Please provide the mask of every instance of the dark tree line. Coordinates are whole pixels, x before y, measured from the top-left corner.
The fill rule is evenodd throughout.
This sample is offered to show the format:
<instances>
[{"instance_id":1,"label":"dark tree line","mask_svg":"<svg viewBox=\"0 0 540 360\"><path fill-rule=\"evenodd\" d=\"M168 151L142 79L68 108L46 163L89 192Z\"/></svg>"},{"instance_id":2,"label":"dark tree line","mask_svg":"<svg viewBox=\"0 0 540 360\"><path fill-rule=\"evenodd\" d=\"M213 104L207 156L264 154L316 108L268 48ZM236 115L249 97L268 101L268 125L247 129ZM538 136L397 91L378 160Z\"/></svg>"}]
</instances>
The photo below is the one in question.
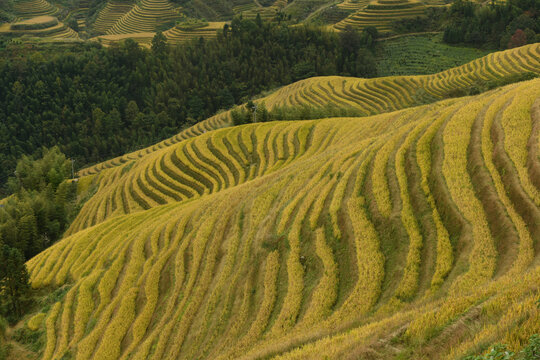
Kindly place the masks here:
<instances>
[{"instance_id":1,"label":"dark tree line","mask_svg":"<svg viewBox=\"0 0 540 360\"><path fill-rule=\"evenodd\" d=\"M444 41L448 43L464 43L480 47L506 49L540 41L540 0L509 0L503 3L495 3L483 4L467 0L457 0L452 5L447 15L447 20L444 29Z\"/></svg>"},{"instance_id":2,"label":"dark tree line","mask_svg":"<svg viewBox=\"0 0 540 360\"><path fill-rule=\"evenodd\" d=\"M140 48L135 42L129 40L107 49L95 44L87 44L73 52L62 48L53 55L42 56L38 53L22 58L0 60L0 186L6 194L6 179L13 173L17 159L24 154L40 155L42 147L50 147L58 144L63 152L73 159L78 167L101 161L150 144L175 134L185 127L212 115L217 111L245 101L257 94L307 77L321 75L345 75L370 77L375 75L376 67L370 48L377 34L346 32L341 36L318 29L301 27L290 27L273 23L236 19L222 30L215 40L199 40L175 47L165 46L159 36L154 41L152 51Z\"/></svg>"}]
</instances>

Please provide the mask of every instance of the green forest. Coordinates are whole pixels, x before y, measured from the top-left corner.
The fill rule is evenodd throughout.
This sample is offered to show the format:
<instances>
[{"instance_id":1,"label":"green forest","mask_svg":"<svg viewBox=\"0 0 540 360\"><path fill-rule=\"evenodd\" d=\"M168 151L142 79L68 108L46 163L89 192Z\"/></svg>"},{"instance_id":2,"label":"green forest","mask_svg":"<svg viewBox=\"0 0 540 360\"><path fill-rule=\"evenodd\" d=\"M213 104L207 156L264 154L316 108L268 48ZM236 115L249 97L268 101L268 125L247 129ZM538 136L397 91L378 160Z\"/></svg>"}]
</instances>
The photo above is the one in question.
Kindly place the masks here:
<instances>
[{"instance_id":1,"label":"green forest","mask_svg":"<svg viewBox=\"0 0 540 360\"><path fill-rule=\"evenodd\" d=\"M9 178L7 185L12 195L0 204L0 263L5 264L0 271L0 287L9 290L3 293L0 299L0 315L11 321L20 317L31 301L28 284L28 275L24 266L25 262L60 239L69 224L81 207L76 204L77 196L77 183L64 181L71 177L72 165L60 151L57 147L42 150L43 157L35 159L24 155L18 162L15 171L15 176Z\"/></svg>"},{"instance_id":2,"label":"green forest","mask_svg":"<svg viewBox=\"0 0 540 360\"><path fill-rule=\"evenodd\" d=\"M501 3L491 2L488 6L465 0L458 0L453 3L446 15L448 19L444 27L444 41L451 44L463 43L484 48L506 49L540 41L540 2L536 0L512 0Z\"/></svg>"}]
</instances>

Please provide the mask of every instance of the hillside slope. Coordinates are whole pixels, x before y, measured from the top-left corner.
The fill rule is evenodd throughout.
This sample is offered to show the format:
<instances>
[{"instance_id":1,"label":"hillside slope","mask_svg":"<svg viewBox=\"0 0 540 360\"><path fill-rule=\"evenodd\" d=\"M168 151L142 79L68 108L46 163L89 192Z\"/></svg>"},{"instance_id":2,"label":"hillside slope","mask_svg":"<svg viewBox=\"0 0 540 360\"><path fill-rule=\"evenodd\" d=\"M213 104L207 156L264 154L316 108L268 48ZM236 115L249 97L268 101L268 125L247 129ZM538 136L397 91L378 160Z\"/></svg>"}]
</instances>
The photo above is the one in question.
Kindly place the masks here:
<instances>
[{"instance_id":1,"label":"hillside slope","mask_svg":"<svg viewBox=\"0 0 540 360\"><path fill-rule=\"evenodd\" d=\"M121 18L133 8L135 4L130 2L122 1L108 1L103 9L100 10L93 26L94 30L99 33L104 33L112 27Z\"/></svg>"},{"instance_id":2,"label":"hillside slope","mask_svg":"<svg viewBox=\"0 0 540 360\"><path fill-rule=\"evenodd\" d=\"M387 32L391 31L393 22L407 18L412 18L425 16L426 11L426 7L421 1L407 0L378 0L372 1L363 8L361 7L355 12L343 20L335 24L334 28L338 30L343 30L349 27L361 29L371 26L376 27L379 32Z\"/></svg>"},{"instance_id":3,"label":"hillside slope","mask_svg":"<svg viewBox=\"0 0 540 360\"><path fill-rule=\"evenodd\" d=\"M26 19L31 18L38 16L51 15L55 15L58 11L58 9L45 0L22 0L13 3L13 12L17 17Z\"/></svg>"},{"instance_id":4,"label":"hillside slope","mask_svg":"<svg viewBox=\"0 0 540 360\"><path fill-rule=\"evenodd\" d=\"M77 219L80 229L27 262L33 288L71 286L65 297L52 306L44 323L47 339L43 359L61 358L68 350L77 359L181 359L330 358L456 358L501 340L518 350L532 333L540 331L540 310L534 303L540 296L540 141L540 78L500 88L486 93L363 118L345 118L253 124L212 131L153 151L137 161L102 171L96 178L101 186Z\"/></svg>"},{"instance_id":5,"label":"hillside slope","mask_svg":"<svg viewBox=\"0 0 540 360\"><path fill-rule=\"evenodd\" d=\"M370 79L333 76L306 79L284 87L257 101L264 102L267 108L308 106L312 108L320 108L329 105L354 108L368 115L373 115L401 109L454 96L490 81L499 81L529 72L540 74L540 43L514 49L493 53L464 65L431 75L415 76L398 76ZM104 169L120 165L129 160L134 160L174 143L207 131L231 125L230 112L224 112L204 121L170 139L165 140L153 146L83 169L78 172L80 176L95 174Z\"/></svg>"},{"instance_id":6,"label":"hillside slope","mask_svg":"<svg viewBox=\"0 0 540 360\"><path fill-rule=\"evenodd\" d=\"M30 19L0 26L0 36L5 35L16 37L23 36L27 38L38 38L61 39L79 39L78 33L73 30L61 22L59 22L57 18L50 16L39 16Z\"/></svg>"},{"instance_id":7,"label":"hillside slope","mask_svg":"<svg viewBox=\"0 0 540 360\"><path fill-rule=\"evenodd\" d=\"M173 5L173 4L166 0L142 0L123 15L110 27L106 31L108 35L154 32L161 26L170 23L179 18L179 12Z\"/></svg>"}]
</instances>

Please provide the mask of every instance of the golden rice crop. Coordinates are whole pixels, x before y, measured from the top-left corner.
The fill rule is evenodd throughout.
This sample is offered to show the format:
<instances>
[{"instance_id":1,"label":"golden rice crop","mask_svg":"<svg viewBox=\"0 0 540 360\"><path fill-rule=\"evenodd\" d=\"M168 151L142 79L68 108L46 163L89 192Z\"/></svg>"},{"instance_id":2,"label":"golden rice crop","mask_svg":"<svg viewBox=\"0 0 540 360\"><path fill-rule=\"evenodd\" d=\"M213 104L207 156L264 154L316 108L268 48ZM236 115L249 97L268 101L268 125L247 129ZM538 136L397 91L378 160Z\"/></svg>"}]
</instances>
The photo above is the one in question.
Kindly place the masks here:
<instances>
[{"instance_id":1,"label":"golden rice crop","mask_svg":"<svg viewBox=\"0 0 540 360\"><path fill-rule=\"evenodd\" d=\"M56 345L56 321L59 313L61 309L61 302L56 302L49 313L46 320L47 340L46 346L43 355L43 359L47 359L47 360L51 358L54 352Z\"/></svg>"},{"instance_id":2,"label":"golden rice crop","mask_svg":"<svg viewBox=\"0 0 540 360\"><path fill-rule=\"evenodd\" d=\"M527 169L527 144L532 130L530 109L533 103L537 98L540 91L537 87L527 87L521 92L519 96L514 97L513 101L504 111L500 120L504 133L504 146L516 169L523 187L530 197L535 202L536 206L540 206L540 193L538 189L531 184Z\"/></svg>"},{"instance_id":3,"label":"golden rice crop","mask_svg":"<svg viewBox=\"0 0 540 360\"><path fill-rule=\"evenodd\" d=\"M440 359L466 355L480 344L506 341L516 350L524 346L527 336L538 330L538 312L533 301L538 297L538 249L534 247L537 207L531 207L532 216L527 217L513 193L507 191L510 182L524 188L527 180L534 187L529 174L529 147L533 122L531 108L538 98L539 79L482 94L370 117L264 123L219 130L160 148L138 159L129 169L113 168L100 172L98 191L82 210L76 230L27 263L33 288L71 285L70 291L44 314L47 342L43 354L46 359L59 358L69 351L77 359L243 358L341 358L379 353L382 358L396 356L388 343L412 345L414 356L421 357L436 345ZM480 139L480 164L491 177L493 193L514 228L508 231L515 237L493 236L493 216L472 175L470 143ZM516 170L505 173L497 164L497 156L508 156ZM463 341L457 346L441 341L440 333ZM470 324L467 339L459 338L460 323ZM453 223L449 209L464 222L459 226ZM434 234L425 234L423 224L430 221ZM388 239L388 226L396 226L395 238ZM515 249L515 256L500 252L508 247ZM532 201L534 193L523 190L524 197ZM406 167L416 159L419 171ZM120 202L113 206L113 198L128 204L128 212ZM401 90L414 85L400 82ZM332 89L326 82L320 89ZM504 154L493 153L498 146ZM378 92L368 86L363 91Z\"/></svg>"},{"instance_id":4,"label":"golden rice crop","mask_svg":"<svg viewBox=\"0 0 540 360\"><path fill-rule=\"evenodd\" d=\"M460 278L453 286L455 291L476 286L488 280L494 273L497 255L493 239L491 235L484 210L475 195L473 186L466 168L467 162L467 148L470 138L470 129L475 118L478 114L482 106L482 102L472 102L458 110L449 120L445 127L443 136L444 146L444 158L442 171L450 192L456 204L470 224L472 248L470 256L470 267L467 273Z\"/></svg>"}]
</instances>

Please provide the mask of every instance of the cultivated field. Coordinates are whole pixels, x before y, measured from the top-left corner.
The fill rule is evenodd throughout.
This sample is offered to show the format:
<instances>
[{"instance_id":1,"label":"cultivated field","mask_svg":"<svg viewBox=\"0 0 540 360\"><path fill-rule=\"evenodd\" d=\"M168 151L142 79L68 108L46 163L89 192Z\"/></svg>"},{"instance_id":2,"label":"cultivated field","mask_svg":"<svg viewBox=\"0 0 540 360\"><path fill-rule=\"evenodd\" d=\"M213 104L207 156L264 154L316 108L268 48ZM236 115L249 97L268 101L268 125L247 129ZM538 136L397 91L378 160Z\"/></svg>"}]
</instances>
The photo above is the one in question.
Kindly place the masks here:
<instances>
[{"instance_id":1,"label":"cultivated field","mask_svg":"<svg viewBox=\"0 0 540 360\"><path fill-rule=\"evenodd\" d=\"M442 33L439 34L400 36L393 39L380 41L377 45L376 53L377 71L377 76L416 75L433 74L454 67L459 66L488 54L490 52L469 47L452 46L445 44L442 40ZM407 53L407 57L402 55Z\"/></svg>"},{"instance_id":2,"label":"cultivated field","mask_svg":"<svg viewBox=\"0 0 540 360\"><path fill-rule=\"evenodd\" d=\"M55 15L58 11L58 9L45 0L21 0L13 2L13 8L14 12L18 17L22 18L27 19L39 16L48 15Z\"/></svg>"},{"instance_id":3,"label":"cultivated field","mask_svg":"<svg viewBox=\"0 0 540 360\"><path fill-rule=\"evenodd\" d=\"M371 2L364 7L359 7L359 10L352 14L350 16L334 25L335 30L343 30L349 26L360 29L370 26L376 27L379 32L387 32L391 30L392 22L407 18L411 18L424 16L426 7L422 2L411 0L376 0Z\"/></svg>"},{"instance_id":4,"label":"cultivated field","mask_svg":"<svg viewBox=\"0 0 540 360\"><path fill-rule=\"evenodd\" d=\"M268 20L274 18L278 12L286 6L288 2L287 0L277 0L270 6L265 7L259 6L246 8L240 7L236 7L236 15L242 15L243 18L248 19L255 19L258 13L263 20Z\"/></svg>"},{"instance_id":5,"label":"cultivated field","mask_svg":"<svg viewBox=\"0 0 540 360\"><path fill-rule=\"evenodd\" d=\"M181 26L175 26L168 30L163 32L163 34L167 39L168 42L172 44L195 40L202 38L208 39L216 37L219 30L221 32L226 22L211 22L206 25L187 29L182 29ZM128 39L132 39L140 45L148 48L151 46L151 42L156 33L154 32L141 32L137 33L116 34L108 35L100 35L91 39L91 40L99 42L105 46L109 46L114 43Z\"/></svg>"},{"instance_id":6,"label":"cultivated field","mask_svg":"<svg viewBox=\"0 0 540 360\"><path fill-rule=\"evenodd\" d=\"M222 31L226 22L211 22L207 24L207 25L190 29L183 29L177 26L172 28L164 33L168 41L173 43L178 42L183 42L200 39L201 37L207 39L216 37L217 31Z\"/></svg>"},{"instance_id":7,"label":"cultivated field","mask_svg":"<svg viewBox=\"0 0 540 360\"><path fill-rule=\"evenodd\" d=\"M66 237L28 262L33 288L65 286L68 291L55 305L28 325L46 330L45 359L59 359L68 351L77 359L153 359L170 358L245 359L268 358L293 359L403 358L452 359L483 350L487 345L502 341L518 351L531 334L540 332L540 310L535 303L540 296L540 137L540 78L503 87L474 97L464 97L367 117L260 123L182 135L147 150L147 155L101 172L90 179L100 188L82 210ZM438 78L466 76L453 69ZM515 51L524 55L539 48L527 47ZM206 123L208 130L219 126Z\"/></svg>"},{"instance_id":8,"label":"cultivated field","mask_svg":"<svg viewBox=\"0 0 540 360\"><path fill-rule=\"evenodd\" d=\"M339 8L347 10L354 10L356 11L364 8L369 4L369 0L345 0L337 5Z\"/></svg>"},{"instance_id":9,"label":"cultivated field","mask_svg":"<svg viewBox=\"0 0 540 360\"><path fill-rule=\"evenodd\" d=\"M166 24L173 23L180 15L178 9L173 6L173 4L166 0L142 0L134 6L117 20L112 26L105 31L108 35L137 33L154 32L160 27ZM117 12L111 12L110 17L116 16Z\"/></svg>"},{"instance_id":10,"label":"cultivated field","mask_svg":"<svg viewBox=\"0 0 540 360\"><path fill-rule=\"evenodd\" d=\"M123 1L109 1L104 8L100 11L96 20L93 27L96 32L105 34L118 20L132 9L135 4L131 2Z\"/></svg>"},{"instance_id":11,"label":"cultivated field","mask_svg":"<svg viewBox=\"0 0 540 360\"><path fill-rule=\"evenodd\" d=\"M144 32L140 33L117 34L113 35L102 35L89 39L98 42L105 46L109 46L113 44L127 39L131 39L137 42L140 46L148 48L152 47L151 46L151 42L156 33L153 32Z\"/></svg>"},{"instance_id":12,"label":"cultivated field","mask_svg":"<svg viewBox=\"0 0 540 360\"><path fill-rule=\"evenodd\" d=\"M0 27L0 35L6 35L20 37L20 36L29 37L56 39L77 39L79 38L78 34L55 17L47 15L43 15L10 24L5 24Z\"/></svg>"},{"instance_id":13,"label":"cultivated field","mask_svg":"<svg viewBox=\"0 0 540 360\"><path fill-rule=\"evenodd\" d=\"M106 169L124 164L129 161L136 160L163 148L179 142L202 134L206 132L231 125L230 114L228 111L214 116L195 125L166 140L160 142L150 147L133 152L107 161L81 170L78 173L79 176L83 176L95 174L105 169Z\"/></svg>"},{"instance_id":14,"label":"cultivated field","mask_svg":"<svg viewBox=\"0 0 540 360\"><path fill-rule=\"evenodd\" d=\"M308 105L312 107L320 107L330 103L344 107L350 107L358 109L368 114L374 114L401 109L424 102L447 98L476 86L493 81L499 81L509 77L530 72L540 74L540 43L538 43L510 50L492 53L461 66L452 68L436 74L417 76L398 76L369 79L351 78L335 76L310 78L282 88L271 95L263 99L267 107Z\"/></svg>"}]
</instances>

